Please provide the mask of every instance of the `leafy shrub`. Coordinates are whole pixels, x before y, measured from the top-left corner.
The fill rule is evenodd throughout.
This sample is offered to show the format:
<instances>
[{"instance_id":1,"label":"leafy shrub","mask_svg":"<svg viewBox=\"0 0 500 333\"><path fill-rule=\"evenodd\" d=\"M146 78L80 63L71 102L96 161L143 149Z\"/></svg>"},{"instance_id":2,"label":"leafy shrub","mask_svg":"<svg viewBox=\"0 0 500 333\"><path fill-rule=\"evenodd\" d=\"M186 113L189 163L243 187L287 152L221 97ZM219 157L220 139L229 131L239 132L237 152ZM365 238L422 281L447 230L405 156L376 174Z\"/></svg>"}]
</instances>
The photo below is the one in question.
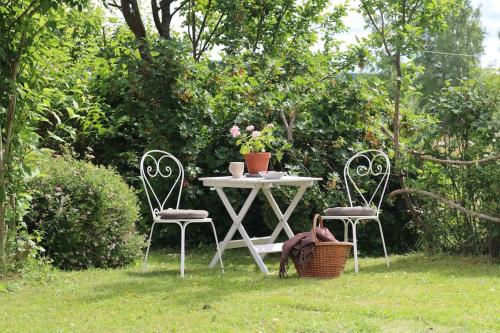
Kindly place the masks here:
<instances>
[{"instance_id":1,"label":"leafy shrub","mask_svg":"<svg viewBox=\"0 0 500 333\"><path fill-rule=\"evenodd\" d=\"M273 170L282 170L301 175L321 176L325 181L307 192L289 221L296 232L309 229L313 214L331 205L341 205L347 202L340 175L345 162L355 151L370 147L385 149L383 136L377 133L383 108L374 96L367 99L361 83L350 75L343 74L325 57L316 57L309 53L288 55L284 58L267 58L258 61L244 55L227 56L220 62L205 61L194 64L178 55L179 50L163 48L161 62L149 65L146 73L134 67L135 61L129 61L123 70L101 76L95 83L95 91L107 105L105 127L101 134L78 146L92 146L97 161L101 164L114 166L125 178L130 185L142 192L142 185L137 178L139 161L144 151L161 148L177 156L183 163L186 174L181 207L209 209L220 234L225 234L230 225L230 220L218 196L202 185L198 177L213 175L227 175L228 162L243 160L228 132L234 124L264 126L270 122L276 125L276 137L286 138L289 134L283 125L282 114L289 118L296 115L292 146L280 161L274 156L271 161ZM415 242L414 233L406 228L408 218L396 201L396 206L389 202L384 203L384 225L390 252L402 252L412 248ZM259 196L246 217L247 232L255 236L265 235L274 228L276 219L264 197ZM177 228L170 228L167 233L157 232L153 234L153 245L178 244L180 239ZM364 241L363 253L380 254L382 247L368 230L360 232L360 241ZM141 193L142 216L148 216L138 226L140 231L147 232L152 223L146 197ZM283 188L273 191L279 204L290 203L295 193L295 189ZM212 242L211 235L193 230L187 241ZM235 203L243 202L248 195L242 191L230 191L230 198ZM366 225L367 230L377 225ZM127 63L123 55L119 60ZM178 68L175 74L171 68Z\"/></svg>"},{"instance_id":2,"label":"leafy shrub","mask_svg":"<svg viewBox=\"0 0 500 333\"><path fill-rule=\"evenodd\" d=\"M415 146L420 143L422 150L441 159L476 160L497 154L500 149L498 134L500 130L498 119L499 111L499 82L497 78L486 76L479 79L462 81L460 86L446 87L432 96L425 107L426 113L432 116L434 121L422 131ZM425 162L420 167L417 186L450 198L469 210L480 212L493 216L500 216L500 207L498 200L500 193L500 174L497 162L469 165L447 165ZM428 228L421 235L424 248L431 252L441 252L473 255L489 253L495 256L495 248L500 240L500 227L492 223L486 223L472 216L465 215L429 200L423 200L422 207Z\"/></svg>"},{"instance_id":3,"label":"leafy shrub","mask_svg":"<svg viewBox=\"0 0 500 333\"><path fill-rule=\"evenodd\" d=\"M30 230L36 229L41 232L43 239L41 243L56 266L65 269L84 269L90 267L117 267L134 261L141 253L141 249L144 243L143 238L134 230L134 224L138 219L138 205L136 195L113 169L93 165L88 162L75 160L69 157L50 157L41 163L41 175L33 180L30 184L32 195L32 211L25 217Z\"/></svg>"}]
</instances>

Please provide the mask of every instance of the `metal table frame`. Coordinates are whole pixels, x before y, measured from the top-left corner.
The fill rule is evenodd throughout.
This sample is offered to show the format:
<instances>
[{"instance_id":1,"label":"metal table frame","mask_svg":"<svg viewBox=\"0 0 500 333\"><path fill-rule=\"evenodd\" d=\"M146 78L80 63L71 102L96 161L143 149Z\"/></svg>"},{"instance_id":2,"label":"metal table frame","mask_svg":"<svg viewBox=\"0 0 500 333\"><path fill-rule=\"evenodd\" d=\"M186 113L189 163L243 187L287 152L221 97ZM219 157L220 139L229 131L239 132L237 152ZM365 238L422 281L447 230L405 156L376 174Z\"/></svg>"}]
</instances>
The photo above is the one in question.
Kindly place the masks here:
<instances>
[{"instance_id":1,"label":"metal table frame","mask_svg":"<svg viewBox=\"0 0 500 333\"><path fill-rule=\"evenodd\" d=\"M276 239L283 229L289 238L295 236L288 223L289 218L305 192L307 188L313 186L315 182L321 180L320 178L291 176L285 176L279 179L269 179L245 177L237 179L230 176L225 177L208 177L200 178L204 186L211 187L215 189L221 199L233 222L223 241L219 244L221 255L223 255L226 249L244 247L248 247L258 266L264 274L270 274L263 260L264 256L268 253L281 252L283 243L275 243ZM242 223L245 216L260 190L264 193L278 220L278 224L270 236L257 238L250 238L245 229ZM271 188L275 185L297 186L298 190L293 199L283 214L271 193ZM230 188L246 188L251 189L250 193L242 207L239 213L236 213L223 190L225 187ZM213 268L219 260L219 256L215 255L208 267ZM232 239L237 229L243 238L236 240Z\"/></svg>"}]
</instances>

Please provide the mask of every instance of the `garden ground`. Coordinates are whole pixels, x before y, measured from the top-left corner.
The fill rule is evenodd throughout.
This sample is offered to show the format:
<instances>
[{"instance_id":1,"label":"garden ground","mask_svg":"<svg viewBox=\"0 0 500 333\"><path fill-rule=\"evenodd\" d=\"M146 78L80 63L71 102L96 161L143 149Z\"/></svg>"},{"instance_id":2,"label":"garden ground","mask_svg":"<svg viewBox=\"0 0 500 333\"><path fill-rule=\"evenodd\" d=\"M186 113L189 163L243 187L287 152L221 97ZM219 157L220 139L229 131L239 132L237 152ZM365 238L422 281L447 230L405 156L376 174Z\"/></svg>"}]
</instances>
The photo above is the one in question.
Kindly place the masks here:
<instances>
[{"instance_id":1,"label":"garden ground","mask_svg":"<svg viewBox=\"0 0 500 333\"><path fill-rule=\"evenodd\" d=\"M443 332L500 331L500 265L489 262L484 258L429 257L419 254L391 257L391 269L386 269L383 258L366 258L360 260L360 274L354 274L351 260L342 278L331 280L299 279L294 273L287 279L277 278L278 262L277 257L270 257L267 261L274 275L262 276L246 252L230 250L225 257L226 272L223 276L219 270L209 270L206 266L210 258L206 251L199 250L187 256L187 277L183 280L178 277L178 254L155 252L150 260L148 272L142 274L140 264L121 269L66 272L55 272L45 285L25 284L15 280L0 281L0 332L260 332L425 332Z\"/></svg>"}]
</instances>

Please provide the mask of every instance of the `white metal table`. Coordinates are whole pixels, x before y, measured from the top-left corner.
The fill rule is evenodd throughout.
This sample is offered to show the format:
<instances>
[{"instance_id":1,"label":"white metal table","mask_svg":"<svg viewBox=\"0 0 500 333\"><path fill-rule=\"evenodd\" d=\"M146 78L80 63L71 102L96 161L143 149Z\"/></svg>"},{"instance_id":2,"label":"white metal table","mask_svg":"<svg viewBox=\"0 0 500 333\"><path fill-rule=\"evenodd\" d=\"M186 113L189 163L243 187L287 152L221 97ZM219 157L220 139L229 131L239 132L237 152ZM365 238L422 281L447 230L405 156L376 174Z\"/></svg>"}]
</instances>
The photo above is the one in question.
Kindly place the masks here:
<instances>
[{"instance_id":1,"label":"white metal table","mask_svg":"<svg viewBox=\"0 0 500 333\"><path fill-rule=\"evenodd\" d=\"M247 177L237 179L230 176L223 177L208 177L200 178L204 186L210 187L214 188L220 197L233 222L233 223L224 239L220 244L221 256L227 249L247 246L263 274L269 274L268 270L263 261L263 257L268 253L281 252L283 243L275 243L276 239L283 229L289 238L294 236L293 232L288 224L288 220L307 188L313 186L315 182L321 180L321 178L290 176L285 176L279 179L270 179ZM278 219L278 224L270 236L257 238L250 238L242 224L244 218L255 198L261 189ZM270 190L275 185L281 185L298 187L298 191L293 199L283 214L272 195ZM251 189L250 193L238 214L235 211L223 190L225 188L236 188ZM209 267L214 268L219 259L218 255L214 255ZM243 238L236 240L232 239L237 229Z\"/></svg>"}]
</instances>

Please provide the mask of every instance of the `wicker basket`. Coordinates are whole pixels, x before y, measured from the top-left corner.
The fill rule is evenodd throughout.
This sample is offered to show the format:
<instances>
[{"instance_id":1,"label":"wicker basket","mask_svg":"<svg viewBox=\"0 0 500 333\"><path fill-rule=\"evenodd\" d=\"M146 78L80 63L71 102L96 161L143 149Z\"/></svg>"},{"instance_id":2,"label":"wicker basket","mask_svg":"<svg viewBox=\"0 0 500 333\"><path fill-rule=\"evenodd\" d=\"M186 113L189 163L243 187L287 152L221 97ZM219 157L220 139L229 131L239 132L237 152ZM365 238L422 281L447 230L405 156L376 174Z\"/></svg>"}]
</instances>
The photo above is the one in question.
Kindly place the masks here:
<instances>
[{"instance_id":1,"label":"wicker basket","mask_svg":"<svg viewBox=\"0 0 500 333\"><path fill-rule=\"evenodd\" d=\"M323 221L320 215L316 214L314 218L312 231L315 239L314 251L310 260L307 265L299 266L294 258L293 263L300 277L311 277L328 278L339 277L344 270L346 262L353 244L348 242L319 242L316 236L315 228L318 220L321 227L323 227Z\"/></svg>"}]
</instances>

